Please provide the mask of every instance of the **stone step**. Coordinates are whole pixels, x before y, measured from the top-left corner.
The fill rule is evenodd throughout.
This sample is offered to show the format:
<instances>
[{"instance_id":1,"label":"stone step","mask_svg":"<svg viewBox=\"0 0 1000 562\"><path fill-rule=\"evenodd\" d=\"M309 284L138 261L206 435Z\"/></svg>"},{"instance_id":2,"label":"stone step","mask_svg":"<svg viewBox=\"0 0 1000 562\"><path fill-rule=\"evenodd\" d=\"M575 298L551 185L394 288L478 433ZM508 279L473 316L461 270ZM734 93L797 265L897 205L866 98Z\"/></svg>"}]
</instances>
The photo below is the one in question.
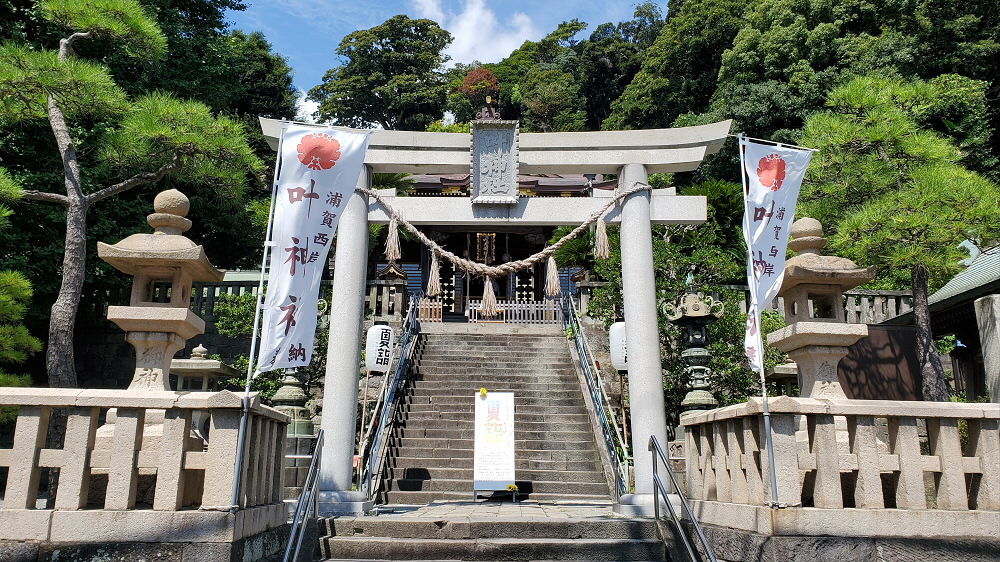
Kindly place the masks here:
<instances>
[{"instance_id":1,"label":"stone step","mask_svg":"<svg viewBox=\"0 0 1000 562\"><path fill-rule=\"evenodd\" d=\"M402 403L403 413L426 412L449 415L457 415L472 416L474 411L473 403L463 404L444 404L424 402L411 404ZM579 414L586 411L582 405L556 405L516 404L515 416L522 414L558 416L564 414Z\"/></svg>"},{"instance_id":2,"label":"stone step","mask_svg":"<svg viewBox=\"0 0 1000 562\"><path fill-rule=\"evenodd\" d=\"M547 421L537 422L524 421L521 416L515 415L515 422L516 430L523 431L568 431L591 432L593 428L585 418L579 421L567 421L562 418L554 417ZM398 425L400 429L407 431L420 429L433 430L449 429L454 430L474 430L474 422L471 418L459 420L448 420L448 424L442 424L440 418L428 419L415 418L411 416L406 422Z\"/></svg>"},{"instance_id":3,"label":"stone step","mask_svg":"<svg viewBox=\"0 0 1000 562\"><path fill-rule=\"evenodd\" d=\"M572 361L568 358L562 360L548 357L520 358L479 359L459 356L448 357L433 356L429 358L426 354L414 364L424 370L432 370L439 367L460 367L470 369L522 369L529 368L533 373L535 369L549 369L572 368Z\"/></svg>"},{"instance_id":4,"label":"stone step","mask_svg":"<svg viewBox=\"0 0 1000 562\"><path fill-rule=\"evenodd\" d=\"M657 539L537 539L503 538L479 539L473 541L448 539L410 539L403 541L389 537L328 537L321 540L323 554L346 560L358 559L413 560L542 560L664 560L663 543Z\"/></svg>"},{"instance_id":5,"label":"stone step","mask_svg":"<svg viewBox=\"0 0 1000 562\"><path fill-rule=\"evenodd\" d=\"M533 493L601 495L609 493L607 482L574 482L552 481L528 480L516 479L515 482L519 489L519 495L529 495ZM473 483L471 479L394 479L385 481L389 485L384 489L389 492L396 491L437 491L466 492L471 495Z\"/></svg>"},{"instance_id":6,"label":"stone step","mask_svg":"<svg viewBox=\"0 0 1000 562\"><path fill-rule=\"evenodd\" d=\"M425 505L437 501L462 500L468 501L472 499L472 492L462 492L430 490L426 491L394 491L384 494L387 504L418 505ZM603 500L610 498L606 492L598 495L580 494L562 494L540 493L536 492L527 497L519 493L519 498L542 502L547 501L568 501L589 502ZM477 495L480 499L493 497L504 500L509 501L511 496L509 492L481 492Z\"/></svg>"},{"instance_id":7,"label":"stone step","mask_svg":"<svg viewBox=\"0 0 1000 562\"><path fill-rule=\"evenodd\" d=\"M554 396L583 397L579 385L569 382L547 383L525 383L527 384L498 382L486 388L489 392L513 392L515 397L520 396L532 398L545 398ZM479 389L484 387L471 384L459 384L443 382L435 383L432 387L428 384L422 384L418 381L410 392L409 396L467 396L475 400L474 395L479 394Z\"/></svg>"},{"instance_id":8,"label":"stone step","mask_svg":"<svg viewBox=\"0 0 1000 562\"><path fill-rule=\"evenodd\" d=\"M519 439L515 438L515 453L519 450L594 450L594 443L592 439L569 441L551 441L547 439ZM473 449L473 438L438 438L404 437L399 440L399 448L422 448L426 449L449 448Z\"/></svg>"},{"instance_id":9,"label":"stone step","mask_svg":"<svg viewBox=\"0 0 1000 562\"><path fill-rule=\"evenodd\" d=\"M570 441L589 442L592 435L590 431L548 430L537 430L521 429L515 423L515 441L535 440L542 441ZM462 429L433 427L429 428L415 428L407 427L402 430L402 438L456 439L469 440L475 439L474 428Z\"/></svg>"},{"instance_id":10,"label":"stone step","mask_svg":"<svg viewBox=\"0 0 1000 562\"><path fill-rule=\"evenodd\" d=\"M436 344L441 345L461 345L498 346L505 347L511 344L532 345L561 345L565 347L568 341L564 335L552 336L523 336L498 334L480 335L474 334L446 335L424 334L424 345Z\"/></svg>"},{"instance_id":11,"label":"stone step","mask_svg":"<svg viewBox=\"0 0 1000 562\"><path fill-rule=\"evenodd\" d=\"M585 425L590 428L589 416L585 413L565 413L557 415L535 414L529 414L522 411L515 411L515 421L516 425L527 424L536 424L566 426ZM474 422L473 416L468 414L452 414L436 411L411 411L401 427L408 427L411 422L436 422L440 427L440 424L452 425L456 424L473 426Z\"/></svg>"},{"instance_id":12,"label":"stone step","mask_svg":"<svg viewBox=\"0 0 1000 562\"><path fill-rule=\"evenodd\" d=\"M398 469L435 467L439 469L472 469L474 465L474 460L471 455L467 457L442 457L438 458L417 456L409 457L399 456L390 461L393 466ZM601 471L601 466L598 462L579 460L534 460L523 458L515 458L515 469L520 470Z\"/></svg>"},{"instance_id":13,"label":"stone step","mask_svg":"<svg viewBox=\"0 0 1000 562\"><path fill-rule=\"evenodd\" d=\"M600 457L595 449L529 449L521 448L515 450L515 463L522 459L532 461L565 461L600 462ZM470 442L466 448L446 447L396 446L391 447L395 457L410 457L453 459L451 458L473 459L473 450Z\"/></svg>"},{"instance_id":14,"label":"stone step","mask_svg":"<svg viewBox=\"0 0 1000 562\"><path fill-rule=\"evenodd\" d=\"M389 479L424 480L458 480L473 481L473 468L405 467L388 468L384 477ZM597 483L607 486L607 482L602 472L587 470L547 470L519 469L515 468L515 476L517 480L530 481Z\"/></svg>"},{"instance_id":15,"label":"stone step","mask_svg":"<svg viewBox=\"0 0 1000 562\"><path fill-rule=\"evenodd\" d=\"M517 367L511 368L470 367L465 365L460 365L445 367L427 367L417 364L412 369L412 373L423 374L452 375L470 375L479 377L486 376L492 379L503 379L507 377L533 377L551 375L576 375L575 369L569 366L563 367L545 367L535 368L527 364L523 364Z\"/></svg>"},{"instance_id":16,"label":"stone step","mask_svg":"<svg viewBox=\"0 0 1000 562\"><path fill-rule=\"evenodd\" d=\"M390 515L325 518L320 520L320 532L323 536L334 537L364 536L373 537L468 539L519 537L526 539L543 538L587 539L591 538L612 539L630 538L639 539L658 539L656 524L653 519L609 518L595 519L581 518L510 519L490 518L464 518L448 521L420 519ZM531 506L535 502L526 502L525 506Z\"/></svg>"},{"instance_id":17,"label":"stone step","mask_svg":"<svg viewBox=\"0 0 1000 562\"><path fill-rule=\"evenodd\" d=\"M575 386L579 389L579 380L575 374L563 373L520 375L515 375L508 373L493 375L482 372L475 372L456 374L447 374L431 372L424 372L413 375L410 385L418 385L422 383L436 383L442 386L449 385L454 388L482 386L492 387L505 384L511 385L532 384L555 384Z\"/></svg>"},{"instance_id":18,"label":"stone step","mask_svg":"<svg viewBox=\"0 0 1000 562\"><path fill-rule=\"evenodd\" d=\"M541 397L529 396L515 394L514 399L515 412L519 406L569 406L584 407L583 397L579 394L574 397L569 397L559 394ZM452 405L474 405L475 396L469 395L465 396L442 394L440 395L427 395L407 396L406 403L414 405L419 404Z\"/></svg>"}]
</instances>

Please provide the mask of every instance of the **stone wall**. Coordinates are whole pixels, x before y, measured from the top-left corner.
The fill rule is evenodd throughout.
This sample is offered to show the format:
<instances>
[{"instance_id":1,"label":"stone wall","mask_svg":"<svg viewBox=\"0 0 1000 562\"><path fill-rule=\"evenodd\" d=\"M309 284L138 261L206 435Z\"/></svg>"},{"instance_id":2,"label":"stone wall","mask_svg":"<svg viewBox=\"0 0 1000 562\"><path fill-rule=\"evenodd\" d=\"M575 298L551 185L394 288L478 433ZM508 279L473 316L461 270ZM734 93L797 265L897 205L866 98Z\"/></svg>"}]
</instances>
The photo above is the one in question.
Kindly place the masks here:
<instances>
[{"instance_id":1,"label":"stone wall","mask_svg":"<svg viewBox=\"0 0 1000 562\"><path fill-rule=\"evenodd\" d=\"M806 536L772 536L711 525L704 525L703 529L720 562L909 562L918 561L955 562L996 562L1000 556L1000 539L992 538L918 537L910 538ZM688 535L697 545L693 528L688 521L683 521ZM673 548L680 554L684 546L676 543ZM680 555L676 559L685 559L687 555ZM703 549L698 548L705 560Z\"/></svg>"}]
</instances>

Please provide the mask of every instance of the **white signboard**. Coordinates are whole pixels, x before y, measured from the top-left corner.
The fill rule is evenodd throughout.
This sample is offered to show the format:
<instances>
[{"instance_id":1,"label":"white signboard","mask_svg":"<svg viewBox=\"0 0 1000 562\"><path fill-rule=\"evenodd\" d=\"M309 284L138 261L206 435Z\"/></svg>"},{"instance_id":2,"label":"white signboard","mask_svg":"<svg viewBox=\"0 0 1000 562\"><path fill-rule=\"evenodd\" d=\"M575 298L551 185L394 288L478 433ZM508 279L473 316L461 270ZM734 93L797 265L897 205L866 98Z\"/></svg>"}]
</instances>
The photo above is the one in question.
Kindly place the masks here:
<instances>
[{"instance_id":1,"label":"white signboard","mask_svg":"<svg viewBox=\"0 0 1000 562\"><path fill-rule=\"evenodd\" d=\"M751 368L763 374L763 348L760 330L760 311L768 306L780 289L784 273L786 250L791 222L794 216L800 187L813 152L809 150L756 143L741 137L741 157L744 186L745 213L743 219L743 232L748 249L747 274L750 297L745 339L745 349Z\"/></svg>"},{"instance_id":2,"label":"white signboard","mask_svg":"<svg viewBox=\"0 0 1000 562\"><path fill-rule=\"evenodd\" d=\"M617 322L612 324L609 330L609 337L610 343L609 347L612 365L617 371L628 371L627 355L626 322Z\"/></svg>"},{"instance_id":3,"label":"white signboard","mask_svg":"<svg viewBox=\"0 0 1000 562\"><path fill-rule=\"evenodd\" d=\"M363 166L369 134L290 125L283 133L279 158L279 174L275 188L273 226L269 243L271 247L268 287L264 304L257 372L309 365L316 331L319 287L328 252L333 241L343 208L353 193Z\"/></svg>"},{"instance_id":4,"label":"white signboard","mask_svg":"<svg viewBox=\"0 0 1000 562\"><path fill-rule=\"evenodd\" d=\"M474 395L475 407L474 484L474 490L506 490L507 486L515 483L514 393L506 392L490 392L483 396L478 393Z\"/></svg>"},{"instance_id":5,"label":"white signboard","mask_svg":"<svg viewBox=\"0 0 1000 562\"><path fill-rule=\"evenodd\" d=\"M384 325L375 325L368 329L366 339L365 356L366 370L386 373L390 368L392 362L394 338L394 331L390 326Z\"/></svg>"}]
</instances>

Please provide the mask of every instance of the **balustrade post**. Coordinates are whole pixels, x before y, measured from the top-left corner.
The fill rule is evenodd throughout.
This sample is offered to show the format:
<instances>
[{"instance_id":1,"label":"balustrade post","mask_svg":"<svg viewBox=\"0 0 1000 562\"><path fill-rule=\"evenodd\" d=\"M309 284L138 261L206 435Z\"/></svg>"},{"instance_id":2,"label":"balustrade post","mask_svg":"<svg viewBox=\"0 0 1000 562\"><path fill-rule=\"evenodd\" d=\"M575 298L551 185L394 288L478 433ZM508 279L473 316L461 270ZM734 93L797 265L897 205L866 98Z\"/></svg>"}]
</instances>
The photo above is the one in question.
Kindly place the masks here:
<instances>
[{"instance_id":1,"label":"balustrade post","mask_svg":"<svg viewBox=\"0 0 1000 562\"><path fill-rule=\"evenodd\" d=\"M927 509L923 477L923 461L920 448L916 417L889 417L889 430L890 450L898 457L899 469L896 490L896 507L902 509Z\"/></svg>"},{"instance_id":2,"label":"balustrade post","mask_svg":"<svg viewBox=\"0 0 1000 562\"><path fill-rule=\"evenodd\" d=\"M38 465L39 450L44 447L51 410L47 407L23 405L19 407L12 449L12 463L8 471L7 484L4 502L4 508L34 509L36 505L40 473Z\"/></svg>"},{"instance_id":3,"label":"balustrade post","mask_svg":"<svg viewBox=\"0 0 1000 562\"><path fill-rule=\"evenodd\" d=\"M205 485L202 497L202 507L217 507L230 506L234 479L236 475L235 464L237 453L237 444L241 413L239 409L212 409L211 414L211 422L209 446L205 471ZM247 464L245 461L242 465L245 472ZM244 490L241 489L239 495L242 499ZM242 479L244 489L247 481Z\"/></svg>"},{"instance_id":4,"label":"balustrade post","mask_svg":"<svg viewBox=\"0 0 1000 562\"><path fill-rule=\"evenodd\" d=\"M772 501L790 505L796 505L801 503L801 481L798 460L798 448L795 438L797 428L793 414L773 413L770 415L775 466L769 466L766 454L761 455L762 475L763 481L768 481L770 477L770 471L774 469L777 482L778 498L771 498ZM763 435L763 415L756 417L760 426L758 435ZM767 486L768 498L771 490Z\"/></svg>"},{"instance_id":5,"label":"balustrade post","mask_svg":"<svg viewBox=\"0 0 1000 562\"><path fill-rule=\"evenodd\" d=\"M141 442L146 410L138 408L118 408L114 429L114 443L111 455L105 504L105 510L125 510L132 509L135 503L138 476L137 459L139 447Z\"/></svg>"},{"instance_id":6,"label":"balustrade post","mask_svg":"<svg viewBox=\"0 0 1000 562\"><path fill-rule=\"evenodd\" d=\"M184 467L185 445L190 432L192 412L187 409L167 409L164 415L162 439L161 437L153 510L176 511L182 507L184 497L185 479Z\"/></svg>"},{"instance_id":7,"label":"balustrade post","mask_svg":"<svg viewBox=\"0 0 1000 562\"><path fill-rule=\"evenodd\" d=\"M850 440L850 450L857 460L857 475L854 492L855 506L859 508L884 508L884 499L880 474L879 455L875 430L875 418L869 415L863 416L847 416L848 429Z\"/></svg>"},{"instance_id":8,"label":"balustrade post","mask_svg":"<svg viewBox=\"0 0 1000 562\"><path fill-rule=\"evenodd\" d=\"M938 478L937 493L937 509L958 510L967 510L969 506L966 488L965 474L958 428L958 420L954 418L927 418L928 438L932 448L932 455L937 456L939 460L941 472Z\"/></svg>"},{"instance_id":9,"label":"balustrade post","mask_svg":"<svg viewBox=\"0 0 1000 562\"><path fill-rule=\"evenodd\" d=\"M59 486L54 505L56 509L67 510L79 510L86 506L88 494L90 467L89 461L90 453L94 446L98 415L98 408L86 407L69 409L63 449L63 461L59 471Z\"/></svg>"},{"instance_id":10,"label":"balustrade post","mask_svg":"<svg viewBox=\"0 0 1000 562\"><path fill-rule=\"evenodd\" d=\"M975 509L984 510L1000 510L1000 419L980 419L978 420L969 420L969 448L970 456L979 457L981 473L977 487L974 492Z\"/></svg>"},{"instance_id":11,"label":"balustrade post","mask_svg":"<svg viewBox=\"0 0 1000 562\"><path fill-rule=\"evenodd\" d=\"M814 503L816 507L843 509L843 500L840 476L839 455L834 416L827 414L810 414L808 418L810 451L814 458L816 466L815 470Z\"/></svg>"}]
</instances>

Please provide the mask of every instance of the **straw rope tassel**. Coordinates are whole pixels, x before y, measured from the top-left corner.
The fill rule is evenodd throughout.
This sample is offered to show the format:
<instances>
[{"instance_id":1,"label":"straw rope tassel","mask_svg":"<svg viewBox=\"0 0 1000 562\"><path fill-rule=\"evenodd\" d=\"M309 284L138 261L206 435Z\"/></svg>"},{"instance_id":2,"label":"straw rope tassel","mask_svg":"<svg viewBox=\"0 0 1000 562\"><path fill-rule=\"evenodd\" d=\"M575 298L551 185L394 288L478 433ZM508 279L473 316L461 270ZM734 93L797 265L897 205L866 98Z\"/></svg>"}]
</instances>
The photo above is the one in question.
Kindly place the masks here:
<instances>
[{"instance_id":1,"label":"straw rope tassel","mask_svg":"<svg viewBox=\"0 0 1000 562\"><path fill-rule=\"evenodd\" d=\"M596 226L594 253L595 258L600 259L607 259L610 255L610 249L605 221L602 218L597 221Z\"/></svg>"},{"instance_id":2,"label":"straw rope tassel","mask_svg":"<svg viewBox=\"0 0 1000 562\"><path fill-rule=\"evenodd\" d=\"M547 263L546 272L545 294L549 297L558 297L561 292L561 286L559 278L558 268L554 257L550 256Z\"/></svg>"},{"instance_id":3,"label":"straw rope tassel","mask_svg":"<svg viewBox=\"0 0 1000 562\"><path fill-rule=\"evenodd\" d=\"M393 214L389 226L385 247L385 257L389 262L394 262L400 259L401 255L399 244L399 239L398 218L396 214Z\"/></svg>"},{"instance_id":4,"label":"straw rope tassel","mask_svg":"<svg viewBox=\"0 0 1000 562\"><path fill-rule=\"evenodd\" d=\"M480 309L480 314L486 317L495 317L499 312L493 286L493 279L488 276L484 276L484 292Z\"/></svg>"},{"instance_id":5,"label":"straw rope tassel","mask_svg":"<svg viewBox=\"0 0 1000 562\"><path fill-rule=\"evenodd\" d=\"M440 267L437 252L432 250L432 258L426 292L428 297L436 297L441 293L440 276Z\"/></svg>"}]
</instances>

